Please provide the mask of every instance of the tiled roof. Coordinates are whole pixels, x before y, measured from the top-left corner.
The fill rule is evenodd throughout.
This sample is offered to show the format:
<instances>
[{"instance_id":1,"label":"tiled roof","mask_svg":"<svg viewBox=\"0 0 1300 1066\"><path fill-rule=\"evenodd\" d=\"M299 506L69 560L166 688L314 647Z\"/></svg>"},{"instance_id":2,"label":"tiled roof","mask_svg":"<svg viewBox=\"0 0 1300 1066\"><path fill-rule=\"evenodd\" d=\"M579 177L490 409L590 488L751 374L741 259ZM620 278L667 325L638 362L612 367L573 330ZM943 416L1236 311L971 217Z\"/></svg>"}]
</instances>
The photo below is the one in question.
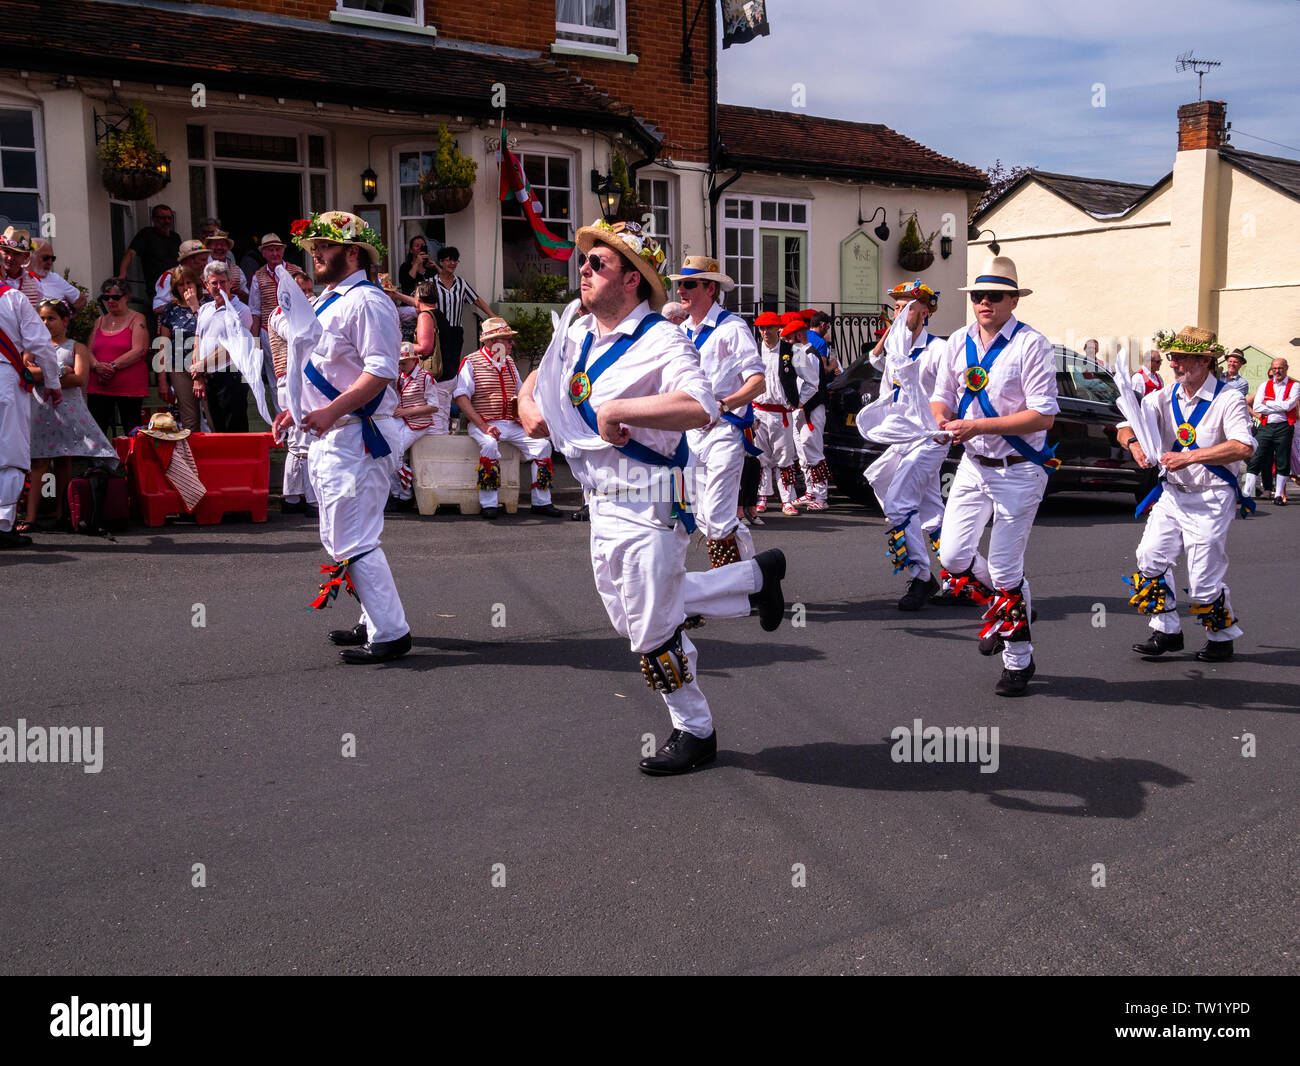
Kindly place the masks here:
<instances>
[{"instance_id":1,"label":"tiled roof","mask_svg":"<svg viewBox=\"0 0 1300 1066\"><path fill-rule=\"evenodd\" d=\"M1296 199L1300 199L1300 161L1245 152L1230 147L1220 147L1219 152L1221 158L1246 172Z\"/></svg>"},{"instance_id":2,"label":"tiled roof","mask_svg":"<svg viewBox=\"0 0 1300 1066\"><path fill-rule=\"evenodd\" d=\"M483 116L492 115L490 86L499 81L506 86L512 120L626 131L646 148L659 138L627 107L545 59L510 57L439 46L429 39L406 43L323 22L310 26L291 20L265 21L235 11L228 17L160 5L94 0L5 0L3 7L4 66L32 71L185 86L201 80L208 89L359 106L407 114L428 112Z\"/></svg>"},{"instance_id":3,"label":"tiled roof","mask_svg":"<svg viewBox=\"0 0 1300 1066\"><path fill-rule=\"evenodd\" d=\"M723 163L750 170L841 177L852 180L883 181L979 190L988 187L987 178L981 170L943 156L884 125L851 122L796 113L718 104L718 121Z\"/></svg>"},{"instance_id":4,"label":"tiled roof","mask_svg":"<svg viewBox=\"0 0 1300 1066\"><path fill-rule=\"evenodd\" d=\"M1136 201L1150 190L1151 186L1147 185L1051 173L1037 170L1032 170L1033 178L1081 210L1095 217L1112 217L1125 213Z\"/></svg>"}]
</instances>

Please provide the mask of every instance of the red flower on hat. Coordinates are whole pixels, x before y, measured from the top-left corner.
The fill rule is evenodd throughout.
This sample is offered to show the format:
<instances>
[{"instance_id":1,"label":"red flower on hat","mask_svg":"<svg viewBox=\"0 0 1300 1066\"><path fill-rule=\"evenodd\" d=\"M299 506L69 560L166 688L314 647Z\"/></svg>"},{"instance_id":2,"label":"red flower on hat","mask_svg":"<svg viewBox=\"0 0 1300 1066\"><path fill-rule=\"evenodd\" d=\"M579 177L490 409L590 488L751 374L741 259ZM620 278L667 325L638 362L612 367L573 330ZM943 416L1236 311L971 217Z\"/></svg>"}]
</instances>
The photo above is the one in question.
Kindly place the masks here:
<instances>
[{"instance_id":1,"label":"red flower on hat","mask_svg":"<svg viewBox=\"0 0 1300 1066\"><path fill-rule=\"evenodd\" d=\"M299 219L292 224L290 232L292 236L297 236L306 230L311 224L310 219Z\"/></svg>"}]
</instances>

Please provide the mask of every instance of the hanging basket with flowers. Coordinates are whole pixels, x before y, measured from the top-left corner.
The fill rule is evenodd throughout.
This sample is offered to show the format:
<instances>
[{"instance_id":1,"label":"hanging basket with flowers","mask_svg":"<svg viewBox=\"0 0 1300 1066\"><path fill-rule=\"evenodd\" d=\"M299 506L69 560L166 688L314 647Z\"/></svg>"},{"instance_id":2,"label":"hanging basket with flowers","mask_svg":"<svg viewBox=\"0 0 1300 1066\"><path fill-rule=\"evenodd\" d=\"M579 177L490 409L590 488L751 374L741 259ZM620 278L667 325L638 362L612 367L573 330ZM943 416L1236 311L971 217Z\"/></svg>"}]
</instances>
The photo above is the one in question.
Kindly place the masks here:
<instances>
[{"instance_id":1,"label":"hanging basket with flowers","mask_svg":"<svg viewBox=\"0 0 1300 1066\"><path fill-rule=\"evenodd\" d=\"M454 138L444 122L438 129L434 168L420 175L419 185L420 193L426 207L434 214L449 214L461 211L471 203L477 170L476 162L460 152Z\"/></svg>"},{"instance_id":2,"label":"hanging basket with flowers","mask_svg":"<svg viewBox=\"0 0 1300 1066\"><path fill-rule=\"evenodd\" d=\"M167 183L165 158L158 148L150 126L149 114L142 103L138 101L128 111L124 128L113 129L105 136L99 147L102 183L108 192L118 199L132 201L145 199L158 193Z\"/></svg>"},{"instance_id":3,"label":"hanging basket with flowers","mask_svg":"<svg viewBox=\"0 0 1300 1066\"><path fill-rule=\"evenodd\" d=\"M934 257L932 246L937 230L926 238L921 237L916 215L914 212L908 219L904 232L899 241L898 252L898 263L905 271L918 273L927 269L934 263Z\"/></svg>"}]
</instances>

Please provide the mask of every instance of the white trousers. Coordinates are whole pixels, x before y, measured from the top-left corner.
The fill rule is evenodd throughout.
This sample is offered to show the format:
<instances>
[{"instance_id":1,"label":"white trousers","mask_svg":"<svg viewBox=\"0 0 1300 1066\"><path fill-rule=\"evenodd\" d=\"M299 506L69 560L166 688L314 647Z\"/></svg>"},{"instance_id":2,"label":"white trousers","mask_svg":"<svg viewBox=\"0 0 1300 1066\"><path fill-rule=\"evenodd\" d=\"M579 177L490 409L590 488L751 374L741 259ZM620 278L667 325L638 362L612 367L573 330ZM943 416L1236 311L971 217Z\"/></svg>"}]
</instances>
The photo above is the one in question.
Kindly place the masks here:
<instances>
[{"instance_id":1,"label":"white trousers","mask_svg":"<svg viewBox=\"0 0 1300 1066\"><path fill-rule=\"evenodd\" d=\"M17 374L6 364L0 366L0 531L12 530L16 517L17 504L27 473L30 469L30 451L32 408L32 395L21 388Z\"/></svg>"},{"instance_id":2,"label":"white trousers","mask_svg":"<svg viewBox=\"0 0 1300 1066\"><path fill-rule=\"evenodd\" d=\"M307 459L311 438L298 426L292 425L285 432L286 451L282 489L282 495L285 500L292 503L305 496L308 502L314 505L316 501L315 491L307 475ZM287 386L281 380L275 389L280 411L288 409Z\"/></svg>"},{"instance_id":3,"label":"white trousers","mask_svg":"<svg viewBox=\"0 0 1300 1066\"><path fill-rule=\"evenodd\" d=\"M319 505L321 541L328 555L337 562L369 552L350 566L352 581L362 606L361 618L372 642L392 641L410 632L385 555L379 547L390 476L401 456L395 452L379 460L364 453L360 423L353 423L334 430L311 442L307 470ZM384 425L391 420L378 420L378 424L392 445L396 434Z\"/></svg>"},{"instance_id":4,"label":"white trousers","mask_svg":"<svg viewBox=\"0 0 1300 1066\"><path fill-rule=\"evenodd\" d=\"M794 438L799 460L803 468L807 497L825 503L828 497L828 485L826 481L815 481L812 475L813 468L824 461L824 431L827 407L823 404L817 407L810 419L801 408L794 416Z\"/></svg>"},{"instance_id":5,"label":"white trousers","mask_svg":"<svg viewBox=\"0 0 1300 1066\"><path fill-rule=\"evenodd\" d=\"M526 460L532 460L532 485L536 485L538 469L535 461L550 458L553 449L548 438L530 438L519 423L509 420L489 422L500 431L500 440L509 443L519 449ZM499 441L471 424L468 429L469 434L479 446L481 457L493 460L500 460ZM533 487L530 491L531 505L544 506L551 503L551 490ZM479 489L479 500L482 507L497 507L499 503L499 490L485 490Z\"/></svg>"},{"instance_id":6,"label":"white trousers","mask_svg":"<svg viewBox=\"0 0 1300 1066\"><path fill-rule=\"evenodd\" d=\"M926 580L930 577L929 550L926 534L939 528L942 523L944 508L940 485L941 468L948 451L947 446L931 442L919 444L893 444L872 465L873 471L878 465L887 476L872 480L872 487L889 527L893 528L906 520L905 537L908 558L915 561L908 567L909 577Z\"/></svg>"},{"instance_id":7,"label":"white trousers","mask_svg":"<svg viewBox=\"0 0 1300 1066\"><path fill-rule=\"evenodd\" d=\"M28 471L14 467L0 467L0 532L12 531L16 519L17 503L22 491Z\"/></svg>"},{"instance_id":8,"label":"white trousers","mask_svg":"<svg viewBox=\"0 0 1300 1066\"><path fill-rule=\"evenodd\" d=\"M450 432L449 425L450 410L453 402L453 393L457 378L453 378L447 381L434 383L437 397L437 409L433 414L433 426L431 432L436 435L446 435Z\"/></svg>"},{"instance_id":9,"label":"white trousers","mask_svg":"<svg viewBox=\"0 0 1300 1066\"><path fill-rule=\"evenodd\" d=\"M683 525L666 517L671 506L614 500L607 497L589 496L593 572L597 589L614 628L628 640L633 653L644 654L665 645L690 613L709 618L741 617L750 614L749 594L761 588L761 571L752 559L700 573L686 573L686 554L690 539ZM681 636L688 670L697 679L664 696L674 728L702 738L712 734L713 724L709 706L698 684L697 650L687 634Z\"/></svg>"},{"instance_id":10,"label":"white trousers","mask_svg":"<svg viewBox=\"0 0 1300 1066\"><path fill-rule=\"evenodd\" d=\"M287 408L280 392L280 383L276 376L270 342L270 336L268 330L263 328L260 333L261 346L263 353L263 377L269 396L272 416Z\"/></svg>"},{"instance_id":11,"label":"white trousers","mask_svg":"<svg viewBox=\"0 0 1300 1066\"><path fill-rule=\"evenodd\" d=\"M1215 487L1203 492L1184 493L1167 486L1151 509L1136 554L1138 569L1148 577L1165 576L1169 590L1168 601L1173 610L1151 616L1150 628L1165 633L1181 633L1181 623L1176 607L1173 572L1178 557L1185 552L1188 580L1188 596L1193 603L1211 604L1223 593L1230 614L1230 595L1225 580L1229 560L1226 548L1226 537L1236 515L1236 495L1229 486ZM1217 632L1207 632L1208 640L1215 641L1231 640L1243 635L1240 627L1235 624Z\"/></svg>"},{"instance_id":12,"label":"white trousers","mask_svg":"<svg viewBox=\"0 0 1300 1066\"><path fill-rule=\"evenodd\" d=\"M761 468L760 497L766 497L772 493L774 479L777 484L782 502L787 503L794 501L795 487L792 482L788 487L782 484L779 473L774 476L774 471L792 467L797 460L794 430L794 414L755 410L755 445L763 451L760 460Z\"/></svg>"},{"instance_id":13,"label":"white trousers","mask_svg":"<svg viewBox=\"0 0 1300 1066\"><path fill-rule=\"evenodd\" d=\"M961 460L949 494L943 518L940 556L943 567L955 574L972 567L977 578L996 589L1013 589L1023 581L1022 591L1027 617L1031 611L1030 585L1023 571L1024 555L1032 524L1046 487L1047 473L1038 465L1028 461L1009 467L985 467L967 455ZM1008 670L1026 669L1033 656L1032 642L1006 642L1002 661ZM987 561L979 557L978 544L991 517L993 522Z\"/></svg>"},{"instance_id":14,"label":"white trousers","mask_svg":"<svg viewBox=\"0 0 1300 1066\"><path fill-rule=\"evenodd\" d=\"M413 496L413 484L403 484L401 473L403 469L410 470L406 457L414 443L423 436L434 433L433 427L416 430L411 428L403 418L394 418L397 432L397 442L393 450L401 458L390 478L389 487L390 495L400 500L410 500Z\"/></svg>"},{"instance_id":15,"label":"white trousers","mask_svg":"<svg viewBox=\"0 0 1300 1066\"><path fill-rule=\"evenodd\" d=\"M747 526L740 524L737 514L740 484L745 454L743 434L725 420L703 435L694 431L690 434L691 458L688 482L694 489L694 496L691 502L698 527L709 540L721 540L735 534L742 559L754 556L753 542Z\"/></svg>"}]
</instances>

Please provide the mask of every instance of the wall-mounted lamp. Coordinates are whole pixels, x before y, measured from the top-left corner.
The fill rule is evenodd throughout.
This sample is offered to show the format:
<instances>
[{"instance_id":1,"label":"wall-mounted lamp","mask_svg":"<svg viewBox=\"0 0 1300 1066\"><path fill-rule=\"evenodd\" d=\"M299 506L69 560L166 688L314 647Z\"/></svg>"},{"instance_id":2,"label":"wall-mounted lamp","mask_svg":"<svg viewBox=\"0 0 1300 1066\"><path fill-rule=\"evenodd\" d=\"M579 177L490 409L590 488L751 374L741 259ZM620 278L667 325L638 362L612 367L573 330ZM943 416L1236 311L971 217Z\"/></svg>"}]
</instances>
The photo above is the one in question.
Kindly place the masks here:
<instances>
[{"instance_id":1,"label":"wall-mounted lamp","mask_svg":"<svg viewBox=\"0 0 1300 1066\"><path fill-rule=\"evenodd\" d=\"M623 196L622 190L614 180L612 175L602 175L597 169L593 169L590 174L592 192L597 194L602 214L606 221L612 221L617 215L620 209Z\"/></svg>"},{"instance_id":2,"label":"wall-mounted lamp","mask_svg":"<svg viewBox=\"0 0 1300 1066\"><path fill-rule=\"evenodd\" d=\"M940 251L941 257L945 260L951 256L953 249L953 238L943 235L940 239Z\"/></svg>"},{"instance_id":3,"label":"wall-mounted lamp","mask_svg":"<svg viewBox=\"0 0 1300 1066\"><path fill-rule=\"evenodd\" d=\"M890 231L885 220L886 218L886 212L884 207L880 205L872 214L870 218L864 219L861 214L861 209L859 213L858 224L860 226L868 224L873 221L877 214L881 214L882 222L872 230L881 242L888 241L890 235Z\"/></svg>"},{"instance_id":4,"label":"wall-mounted lamp","mask_svg":"<svg viewBox=\"0 0 1300 1066\"><path fill-rule=\"evenodd\" d=\"M171 160L165 155L161 155L156 169L163 180L164 186L170 183L171 179Z\"/></svg>"},{"instance_id":5,"label":"wall-mounted lamp","mask_svg":"<svg viewBox=\"0 0 1300 1066\"><path fill-rule=\"evenodd\" d=\"M978 240L983 233L987 233L991 235L992 239L989 244L989 249L995 256L1000 254L1001 248L997 241L995 232L990 229L979 229L972 224L969 228L969 239L972 243Z\"/></svg>"},{"instance_id":6,"label":"wall-mounted lamp","mask_svg":"<svg viewBox=\"0 0 1300 1066\"><path fill-rule=\"evenodd\" d=\"M362 187L362 196L368 202L373 202L376 198L378 189L376 173L369 166L361 173Z\"/></svg>"}]
</instances>

